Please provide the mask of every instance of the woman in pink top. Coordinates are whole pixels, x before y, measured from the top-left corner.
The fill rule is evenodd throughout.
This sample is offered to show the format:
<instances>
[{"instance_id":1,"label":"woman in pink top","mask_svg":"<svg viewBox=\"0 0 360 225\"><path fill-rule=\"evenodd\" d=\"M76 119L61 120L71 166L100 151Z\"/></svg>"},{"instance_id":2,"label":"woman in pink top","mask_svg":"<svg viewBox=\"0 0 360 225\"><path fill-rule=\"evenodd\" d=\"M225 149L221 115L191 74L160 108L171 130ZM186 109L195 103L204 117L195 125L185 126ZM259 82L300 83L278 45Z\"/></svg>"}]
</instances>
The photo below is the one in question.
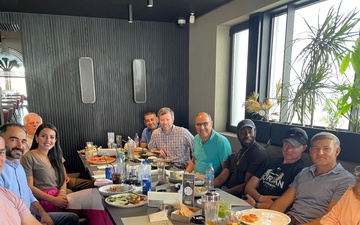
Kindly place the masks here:
<instances>
[{"instance_id":1,"label":"woman in pink top","mask_svg":"<svg viewBox=\"0 0 360 225\"><path fill-rule=\"evenodd\" d=\"M360 225L360 166L356 167L356 172L357 180L354 186L348 189L337 203L332 209L332 210L323 217L320 222L321 225Z\"/></svg>"}]
</instances>

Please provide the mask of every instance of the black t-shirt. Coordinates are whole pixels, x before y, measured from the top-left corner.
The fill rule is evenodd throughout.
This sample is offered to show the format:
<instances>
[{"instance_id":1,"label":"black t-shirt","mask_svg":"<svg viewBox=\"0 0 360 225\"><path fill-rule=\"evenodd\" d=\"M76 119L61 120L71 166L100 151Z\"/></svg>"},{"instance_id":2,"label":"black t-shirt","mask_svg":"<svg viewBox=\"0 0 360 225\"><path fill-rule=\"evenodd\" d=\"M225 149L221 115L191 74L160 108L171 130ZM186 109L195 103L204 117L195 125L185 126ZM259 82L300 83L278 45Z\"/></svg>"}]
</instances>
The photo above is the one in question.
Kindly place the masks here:
<instances>
[{"instance_id":1,"label":"black t-shirt","mask_svg":"<svg viewBox=\"0 0 360 225\"><path fill-rule=\"evenodd\" d=\"M228 168L230 171L230 175L228 179L224 185L229 188L231 188L237 185L241 184L245 182L245 176L247 172L254 174L258 171L262 164L264 164L270 157L268 153L262 146L255 142L252 146L250 146L248 150L240 150L239 153L230 155L225 163L225 168Z\"/></svg>"},{"instance_id":2,"label":"black t-shirt","mask_svg":"<svg viewBox=\"0 0 360 225\"><path fill-rule=\"evenodd\" d=\"M275 158L267 160L267 163L254 175L260 179L260 183L257 191L262 195L273 195L278 196L282 195L293 181L295 177L304 167L304 163L302 159L300 159L294 163L290 164L283 164L283 158Z\"/></svg>"}]
</instances>

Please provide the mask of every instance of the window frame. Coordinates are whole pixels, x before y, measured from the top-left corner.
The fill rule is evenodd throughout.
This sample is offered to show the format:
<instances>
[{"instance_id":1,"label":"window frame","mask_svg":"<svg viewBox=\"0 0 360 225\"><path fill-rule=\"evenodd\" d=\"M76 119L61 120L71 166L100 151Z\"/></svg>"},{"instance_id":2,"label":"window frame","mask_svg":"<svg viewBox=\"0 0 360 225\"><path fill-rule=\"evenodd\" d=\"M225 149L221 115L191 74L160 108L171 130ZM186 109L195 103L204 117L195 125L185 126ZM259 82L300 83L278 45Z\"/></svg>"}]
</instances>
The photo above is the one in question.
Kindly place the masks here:
<instances>
[{"instance_id":1,"label":"window frame","mask_svg":"<svg viewBox=\"0 0 360 225\"><path fill-rule=\"evenodd\" d=\"M239 32L239 30L243 24L248 24L249 34L249 48L252 51L248 51L248 65L246 89L246 96L249 96L254 91L259 93L259 99L263 99L269 95L270 88L271 70L271 51L272 43L273 19L277 16L286 13L287 15L287 20L285 42L284 44L289 43L289 38L293 37L289 35L293 32L294 25L295 11L300 8L310 6L317 3L325 1L326 0L300 0L298 1L286 3L276 8L254 14L250 16L248 21L234 26L230 29L230 37L231 41L230 52L230 59L229 100L227 131L236 132L236 127L230 125L232 101L231 97L233 76L232 71L234 65L232 65L233 55L233 37L236 32ZM282 81L285 82L291 77L284 77L284 74L290 74L291 66L283 59L283 68ZM284 59L291 59L292 49L291 47L285 47ZM284 111L280 111L280 117L282 121L287 121ZM245 118L253 119L252 114L245 113ZM282 108L286 106L282 104Z\"/></svg>"}]
</instances>

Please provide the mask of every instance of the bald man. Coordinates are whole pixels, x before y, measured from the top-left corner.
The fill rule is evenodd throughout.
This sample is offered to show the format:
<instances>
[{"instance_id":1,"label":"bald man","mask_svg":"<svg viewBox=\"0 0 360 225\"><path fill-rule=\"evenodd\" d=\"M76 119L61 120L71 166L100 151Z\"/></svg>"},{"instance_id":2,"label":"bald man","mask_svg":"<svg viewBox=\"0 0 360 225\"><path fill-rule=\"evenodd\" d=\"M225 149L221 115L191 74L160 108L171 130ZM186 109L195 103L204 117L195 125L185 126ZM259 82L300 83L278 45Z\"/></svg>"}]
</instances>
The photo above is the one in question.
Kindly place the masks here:
<instances>
[{"instance_id":1,"label":"bald man","mask_svg":"<svg viewBox=\"0 0 360 225\"><path fill-rule=\"evenodd\" d=\"M209 163L212 163L213 167L215 171L215 176L219 175L223 168L224 164L228 157L232 152L230 143L227 138L217 132L213 128L213 122L210 115L205 112L200 112L196 117L195 122L195 126L197 133L194 139L192 155L192 159L186 169L186 172L190 172L194 171L200 173L204 175Z\"/></svg>"},{"instance_id":2,"label":"bald man","mask_svg":"<svg viewBox=\"0 0 360 225\"><path fill-rule=\"evenodd\" d=\"M33 140L35 133L37 129L42 123L42 119L38 114L34 113L28 113L23 119L24 126L27 132L27 143L25 147L25 151L24 154L28 151L30 150Z\"/></svg>"}]
</instances>

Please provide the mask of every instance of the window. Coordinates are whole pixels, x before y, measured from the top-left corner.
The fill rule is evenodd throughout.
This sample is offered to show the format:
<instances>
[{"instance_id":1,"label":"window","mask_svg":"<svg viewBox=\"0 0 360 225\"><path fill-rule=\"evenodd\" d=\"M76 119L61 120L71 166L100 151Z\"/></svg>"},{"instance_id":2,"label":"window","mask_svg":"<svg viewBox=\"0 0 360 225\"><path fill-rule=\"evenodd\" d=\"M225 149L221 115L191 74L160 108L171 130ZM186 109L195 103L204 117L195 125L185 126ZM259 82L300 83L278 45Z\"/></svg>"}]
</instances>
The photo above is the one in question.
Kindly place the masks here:
<instances>
[{"instance_id":1,"label":"window","mask_svg":"<svg viewBox=\"0 0 360 225\"><path fill-rule=\"evenodd\" d=\"M12 94L14 93L26 95L27 92L25 78L25 72L22 60L22 54L16 50L9 47L10 48L0 48L0 58L1 62L0 75L0 86L2 90L5 94ZM15 60L16 64L9 62Z\"/></svg>"},{"instance_id":2,"label":"window","mask_svg":"<svg viewBox=\"0 0 360 225\"><path fill-rule=\"evenodd\" d=\"M252 32L260 31L257 42L259 49L253 50L252 46L250 51L257 51L256 56L250 59L245 56L246 62L249 61L248 66L243 65L245 60L239 61L240 55L247 51L248 46L242 44L240 49L237 42L233 40L232 53L231 89L230 116L228 130L233 130L237 123L245 117L245 110L243 104L249 94L253 91L259 92L261 100L267 97L276 103L276 88L278 82L289 84L287 88L283 88L282 96L289 96L293 93L292 88L296 86L296 81L301 69L302 62L294 63L296 57L308 42L296 42L292 45L289 44L300 38L308 29L304 20L311 26L316 27L319 21L323 21L331 6L333 6L336 12L341 1L335 0L318 1L302 0L293 2L278 8L256 15L261 22L257 24L251 22L252 18L250 16L248 29L251 37ZM326 122L324 106L329 98L335 99L339 96L337 92L330 88L331 85L346 82L351 83L354 78L353 74L349 73L344 76L333 76L329 79L325 79L325 84L321 91L324 94L321 99L317 99L315 107L313 126L328 127L329 118ZM270 119L284 122L288 122L289 115L284 112L291 110L291 106L285 104L279 105L270 109ZM341 13L346 13L356 8L360 11L360 1L342 0L341 7ZM348 129L349 125L349 121L342 117L337 123L336 128ZM236 41L243 30L238 30L230 35ZM246 83L249 83L249 79L255 79L254 83L255 87L246 87ZM300 123L300 118L296 114L292 119L292 123ZM353 30L358 32L360 28L359 22ZM339 73L337 68L331 68L332 73ZM250 67L257 74L248 74ZM311 121L305 118L305 124L309 125ZM254 41L252 36L248 42ZM253 69L255 63L257 68ZM242 47L246 46L246 50Z\"/></svg>"},{"instance_id":3,"label":"window","mask_svg":"<svg viewBox=\"0 0 360 225\"><path fill-rule=\"evenodd\" d=\"M269 96L274 97L275 83L281 79L285 83L289 82L291 86L289 87L293 92L295 87L296 89L299 74L301 73L301 68L303 60L299 62L295 60L301 50L310 42L304 39L308 33L308 28L306 23L313 27L317 27L317 23L324 21L327 14L331 7L333 6L335 11L338 9L340 1L334 0L329 0L301 7L295 9L293 13L288 14L294 17L290 19L286 17L286 14L276 15L273 19L274 24L272 51L271 73L270 85L271 84ZM349 84L354 78L353 74L347 74L347 77L341 75L328 77L324 79L325 86L319 90L323 95L317 98L314 112L313 123L314 126L327 127L333 118L326 118L329 114L324 113L324 106L329 103L326 99L333 99L336 101L339 97L339 93L334 92L332 88L334 84L338 84L346 82ZM291 60L283 54L286 49L278 46L286 46L285 35L277 35L280 34L286 34L286 28L285 24L290 22L293 22L293 29L287 31L289 36L292 36L292 41L297 38L303 41L296 41L291 47ZM341 5L340 10L341 13L347 13L354 9L354 3L349 0L344 0ZM335 128L339 128L348 129L349 121L342 117L337 123ZM295 114L291 122L299 124L301 119ZM339 74L339 68L333 66L331 74ZM283 122L287 122L289 118L283 113L281 119ZM305 118L304 121L306 125L311 124L309 118ZM287 64L291 61L292 63L288 71L285 71ZM354 28L354 30L359 30L359 26ZM278 66L279 65L283 65L284 70ZM330 104L331 107L335 108L335 105ZM286 93L286 95L291 95L290 93ZM283 75L283 77L279 77L279 75Z\"/></svg>"},{"instance_id":4,"label":"window","mask_svg":"<svg viewBox=\"0 0 360 225\"><path fill-rule=\"evenodd\" d=\"M243 106L244 99L246 98L246 82L247 78L248 50L248 43L249 31L246 25L242 24L240 27L236 27L233 31L232 38L232 57L231 85L232 83L231 92L231 99L230 122L230 126L237 126L238 122L245 118L245 112Z\"/></svg>"}]
</instances>

